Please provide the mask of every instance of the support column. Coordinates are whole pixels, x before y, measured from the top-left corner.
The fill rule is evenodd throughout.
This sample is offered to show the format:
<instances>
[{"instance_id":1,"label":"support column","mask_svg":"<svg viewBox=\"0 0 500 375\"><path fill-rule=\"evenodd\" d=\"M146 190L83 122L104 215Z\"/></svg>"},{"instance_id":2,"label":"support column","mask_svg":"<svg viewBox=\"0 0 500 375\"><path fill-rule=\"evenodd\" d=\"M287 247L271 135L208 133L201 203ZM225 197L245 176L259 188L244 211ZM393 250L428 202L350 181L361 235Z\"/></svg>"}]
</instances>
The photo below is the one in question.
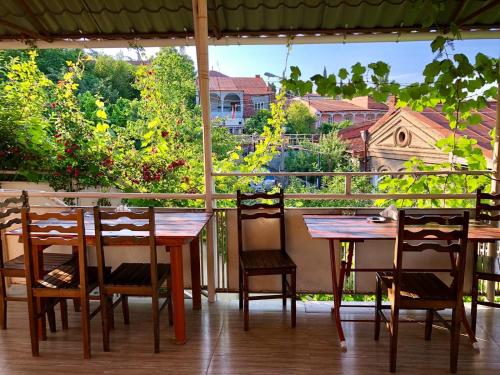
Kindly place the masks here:
<instances>
[{"instance_id":1,"label":"support column","mask_svg":"<svg viewBox=\"0 0 500 375\"><path fill-rule=\"evenodd\" d=\"M498 82L497 106L496 107L496 120L495 135L492 165L495 180L492 181L492 192L496 193L500 193L500 105L499 107L500 99L500 82ZM495 283L491 281L487 281L486 286L486 297L489 302L494 302L495 287ZM495 256L497 253L497 243L493 243L488 245L488 256Z\"/></svg>"},{"instance_id":2,"label":"support column","mask_svg":"<svg viewBox=\"0 0 500 375\"><path fill-rule=\"evenodd\" d=\"M193 20L195 35L198 73L199 97L202 111L203 131L204 167L205 185L205 204L207 212L213 212L214 204L213 198L214 188L212 173L212 149L211 134L209 76L208 39L208 21L207 0L192 0L193 14ZM210 303L216 301L215 286L215 267L216 241L216 231L214 218L207 224L207 269L208 299Z\"/></svg>"}]
</instances>

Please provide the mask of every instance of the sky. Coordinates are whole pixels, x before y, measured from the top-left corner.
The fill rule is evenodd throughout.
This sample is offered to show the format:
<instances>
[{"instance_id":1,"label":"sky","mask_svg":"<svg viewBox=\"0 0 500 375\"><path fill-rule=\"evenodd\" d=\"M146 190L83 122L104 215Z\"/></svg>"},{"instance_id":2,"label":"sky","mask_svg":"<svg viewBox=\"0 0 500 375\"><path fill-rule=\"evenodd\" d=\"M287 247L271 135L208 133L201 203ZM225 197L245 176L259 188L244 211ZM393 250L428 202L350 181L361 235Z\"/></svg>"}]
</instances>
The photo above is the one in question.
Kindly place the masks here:
<instances>
[{"instance_id":1,"label":"sky","mask_svg":"<svg viewBox=\"0 0 500 375\"><path fill-rule=\"evenodd\" d=\"M297 66L301 69L303 78L307 78L318 73L322 73L325 66L328 73L337 73L340 67L349 67L357 62L364 64L381 60L391 65L391 79L403 84L407 84L421 80L421 74L426 64L434 59L430 47L430 41L418 42L355 43L304 45L292 45L288 61L288 67ZM287 47L283 45L269 45L255 46L242 45L238 46L209 46L210 69L219 71L230 76L254 76L258 74L262 76L267 72L281 76L286 65ZM472 58L479 52L494 57L500 57L500 39L486 40L466 40L454 42L454 53L463 53ZM196 62L195 47L186 47L186 53ZM146 53L151 56L159 49L146 47ZM105 49L101 51L115 55L119 49ZM131 50L121 50L126 55L135 57L135 52Z\"/></svg>"}]
</instances>

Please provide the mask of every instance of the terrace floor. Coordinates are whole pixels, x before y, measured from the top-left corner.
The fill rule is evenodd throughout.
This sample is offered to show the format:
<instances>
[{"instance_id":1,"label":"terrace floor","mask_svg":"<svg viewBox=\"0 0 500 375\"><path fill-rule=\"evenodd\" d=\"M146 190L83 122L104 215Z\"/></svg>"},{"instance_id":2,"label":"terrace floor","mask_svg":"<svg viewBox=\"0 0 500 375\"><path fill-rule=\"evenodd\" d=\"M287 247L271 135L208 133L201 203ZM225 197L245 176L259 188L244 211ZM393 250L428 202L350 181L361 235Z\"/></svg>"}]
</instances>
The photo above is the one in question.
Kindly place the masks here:
<instances>
[{"instance_id":1,"label":"terrace floor","mask_svg":"<svg viewBox=\"0 0 500 375\"><path fill-rule=\"evenodd\" d=\"M220 295L218 303L210 304L204 301L202 311L191 311L191 301L186 299L188 343L183 346L174 345L171 330L168 326L165 311L161 331L161 353L153 354L150 306L148 299L131 299L131 325L123 326L120 310L116 315L116 327L111 336L111 353L102 352L99 314L92 322L92 360L82 360L79 315L70 309L70 329L66 331L59 330L41 344L41 357L35 359L31 356L25 303L11 302L9 306L9 329L0 333L0 374L99 374L103 373L136 374L309 374L384 374L388 373L389 343L387 331L382 329L380 342L373 341L373 323L344 323L348 346L346 354L340 351L334 324L328 304L324 302L298 303L297 329L289 328L289 313L283 313L280 301L251 301L250 332L244 332L242 328L242 315L235 295ZM402 374L449 374L449 335L445 329L434 329L432 341L423 341L424 331L422 324L404 324L400 330L398 372ZM476 353L463 335L460 346L459 374L491 374L500 372L500 310L486 309L479 310L478 335L481 352ZM344 308L344 318L373 318L373 308Z\"/></svg>"}]
</instances>

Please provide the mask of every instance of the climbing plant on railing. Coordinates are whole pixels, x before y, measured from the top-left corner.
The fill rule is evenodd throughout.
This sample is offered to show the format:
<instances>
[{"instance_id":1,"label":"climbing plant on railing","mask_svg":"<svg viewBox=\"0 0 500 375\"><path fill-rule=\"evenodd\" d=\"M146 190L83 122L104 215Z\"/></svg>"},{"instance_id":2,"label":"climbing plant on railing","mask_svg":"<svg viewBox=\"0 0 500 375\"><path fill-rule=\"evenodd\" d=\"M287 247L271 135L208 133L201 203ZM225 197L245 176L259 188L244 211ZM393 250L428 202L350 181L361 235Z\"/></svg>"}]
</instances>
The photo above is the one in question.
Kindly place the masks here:
<instances>
[{"instance_id":1,"label":"climbing plant on railing","mask_svg":"<svg viewBox=\"0 0 500 375\"><path fill-rule=\"evenodd\" d=\"M387 63L380 61L365 66L359 63L354 64L350 69L342 68L335 74L331 74L326 77L321 74L314 75L309 80L302 80L300 69L292 66L290 78L283 81L283 85L289 90L303 95L312 91L314 87L319 94L327 96L349 98L357 96L370 95L377 101L384 102L391 95L397 97L397 107L408 107L415 111L422 111L426 108L435 108L447 118L452 135L436 142L436 147L450 155L449 162L433 165L427 165L415 158L406 163L407 171L434 170L459 170L465 167L471 170L482 170L487 168L486 159L474 140L459 133L469 126L475 126L481 122L479 111L487 106L490 99L496 99L498 92L499 70L499 59L478 53L473 62L464 54L450 54L450 48L454 40L439 35L431 44L431 49L436 55L433 61L426 65L422 73L425 80L404 86L390 80L390 67ZM417 177L410 175L400 178L384 177L378 188L386 193L460 193L469 192L488 185L491 181L485 176L433 176ZM446 203L442 201L430 200L417 202L419 206L442 206ZM462 200L446 201L453 206L464 206L470 203ZM398 200L397 205L409 205L414 203L407 200ZM378 204L388 204L386 200L379 200Z\"/></svg>"}]
</instances>

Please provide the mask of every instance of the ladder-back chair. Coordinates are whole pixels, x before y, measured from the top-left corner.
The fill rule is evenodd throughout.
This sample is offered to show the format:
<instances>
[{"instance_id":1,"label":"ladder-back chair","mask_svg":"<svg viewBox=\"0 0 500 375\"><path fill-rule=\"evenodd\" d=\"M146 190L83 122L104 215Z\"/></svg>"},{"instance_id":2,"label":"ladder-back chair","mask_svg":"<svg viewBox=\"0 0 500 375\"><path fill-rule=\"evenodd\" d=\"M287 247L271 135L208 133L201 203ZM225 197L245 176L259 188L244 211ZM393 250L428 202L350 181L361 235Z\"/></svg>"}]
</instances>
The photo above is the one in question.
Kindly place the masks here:
<instances>
[{"instance_id":1,"label":"ladder-back chair","mask_svg":"<svg viewBox=\"0 0 500 375\"><path fill-rule=\"evenodd\" d=\"M395 247L393 268L393 272L378 272L376 276L377 280L375 326L375 341L379 338L381 318L385 321L389 329L390 339L390 371L395 372L396 366L399 315L400 309L417 310L427 310L425 339L430 339L434 313L444 322L436 310L452 309L451 325L445 322L446 327L451 331L450 354L450 372L455 373L457 369L458 351L461 316L463 309L463 287L465 268L468 233L469 214L466 210L462 215L421 215L409 216L402 209L399 213L397 238ZM451 265L449 272L452 279L450 284L445 283L435 274L436 270L431 268L425 269L413 269L403 268L403 258L406 253L429 251L449 254ZM391 314L388 320L382 312L386 306L382 306L382 290L385 286L388 292ZM445 271L441 268L439 272Z\"/></svg>"},{"instance_id":2,"label":"ladder-back chair","mask_svg":"<svg viewBox=\"0 0 500 375\"><path fill-rule=\"evenodd\" d=\"M474 263L472 288L471 319L471 327L474 333L476 332L477 312L477 304L481 305L499 308L500 304L494 301L482 301L478 299L479 285L479 281L500 282L500 259L495 241L493 244L495 247L494 255L490 255L484 252L480 243L475 243L474 256ZM478 189L476 197L476 220L497 227L500 219L500 194L492 194L484 193ZM492 203L485 202L485 200Z\"/></svg>"},{"instance_id":3,"label":"ladder-back chair","mask_svg":"<svg viewBox=\"0 0 500 375\"><path fill-rule=\"evenodd\" d=\"M26 302L27 298L23 296L9 295L7 280L9 278L25 278L25 266L24 253L11 259L7 259L9 255L4 252L4 244L0 238L0 325L2 329L7 329L8 301L17 301ZM24 207L29 207L27 192L23 191L20 197L10 198L0 202L0 231L11 229L14 225L21 224L21 209ZM73 259L73 255L69 254L43 253L43 263L45 268L45 272L49 272L55 268ZM61 300L61 311L63 324L63 328L66 328L67 317L66 300ZM49 308L48 313L49 322L51 330L55 331L55 317L53 308Z\"/></svg>"},{"instance_id":4,"label":"ladder-back chair","mask_svg":"<svg viewBox=\"0 0 500 375\"><path fill-rule=\"evenodd\" d=\"M282 298L284 307L286 307L287 297L291 298L291 313L292 327L296 326L296 265L287 253L285 240L286 238L285 227L284 196L282 188L280 192L271 194L267 193L243 194L238 189L237 194L238 247L239 257L239 305L244 311L244 329L249 330L249 300ZM257 219L279 219L280 248L267 250L250 250L244 249L243 240L243 222ZM249 296L249 277L260 275L281 275L282 293L278 295L269 295ZM272 200L274 203L259 202L255 203L249 202L256 200ZM290 284L286 276L290 274Z\"/></svg>"},{"instance_id":5,"label":"ladder-back chair","mask_svg":"<svg viewBox=\"0 0 500 375\"><path fill-rule=\"evenodd\" d=\"M152 308L154 343L154 352L158 353L160 349L159 332L159 314L167 304L169 312L169 325L173 324L170 290L171 280L170 265L158 263L155 235L155 214L152 206L146 211L126 212L110 212L94 207L97 258L99 273L99 284L103 313L101 314L102 320L103 344L105 352L110 350L110 315L113 309L109 304L109 298L116 294L121 295L123 312L125 324L129 324L129 313L127 296L152 297ZM124 246L143 246L149 248L150 258L150 263L122 263L108 275L104 273L106 265L104 248L110 246ZM160 288L166 281L167 287L167 298L163 304L159 307Z\"/></svg>"},{"instance_id":6,"label":"ladder-back chair","mask_svg":"<svg viewBox=\"0 0 500 375\"><path fill-rule=\"evenodd\" d=\"M90 318L96 314L90 312L89 301L91 291L98 286L97 277L97 267L87 267L87 255L83 209L79 208L70 213L59 213L53 212L40 214L31 212L26 208L22 208L22 223L28 304L32 352L33 356L39 356L39 333L38 322L43 316L45 306L44 299L75 299L79 300L81 318L83 350L84 358L89 359L91 354L90 333ZM51 245L69 246L76 252L75 258L51 270L47 273L43 266L44 258L43 250Z\"/></svg>"}]
</instances>

